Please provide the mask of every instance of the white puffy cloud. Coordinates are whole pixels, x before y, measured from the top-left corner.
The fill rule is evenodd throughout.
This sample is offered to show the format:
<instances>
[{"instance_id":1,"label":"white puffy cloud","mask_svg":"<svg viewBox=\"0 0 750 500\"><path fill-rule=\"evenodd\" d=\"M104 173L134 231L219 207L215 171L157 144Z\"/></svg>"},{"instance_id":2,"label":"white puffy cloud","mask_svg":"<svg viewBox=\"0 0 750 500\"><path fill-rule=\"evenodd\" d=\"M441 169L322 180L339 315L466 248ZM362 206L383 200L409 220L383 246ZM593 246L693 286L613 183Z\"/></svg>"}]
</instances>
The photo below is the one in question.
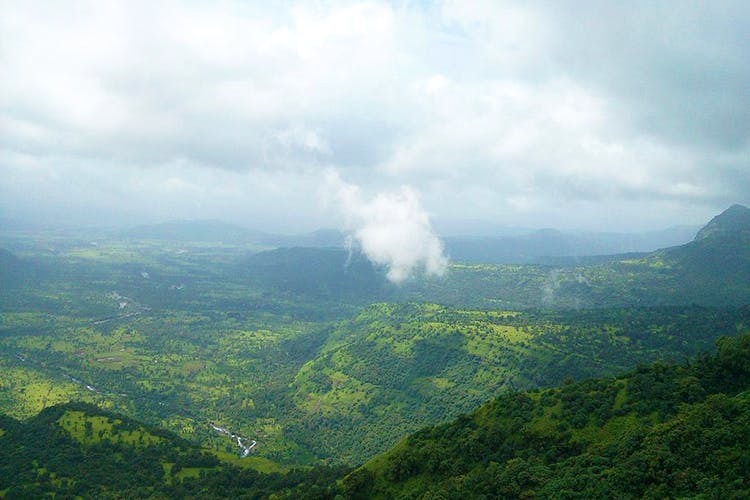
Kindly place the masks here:
<instances>
[{"instance_id":1,"label":"white puffy cloud","mask_svg":"<svg viewBox=\"0 0 750 500\"><path fill-rule=\"evenodd\" d=\"M387 278L393 282L400 283L421 270L428 275L443 275L449 262L443 252L442 244L431 228L428 215L422 207L417 193L411 188L403 186L397 190L389 192L380 192L366 200L358 186L344 182L336 171L328 170L325 176L326 180L323 192L325 198L336 207L360 249L373 263L387 267Z\"/></svg>"}]
</instances>

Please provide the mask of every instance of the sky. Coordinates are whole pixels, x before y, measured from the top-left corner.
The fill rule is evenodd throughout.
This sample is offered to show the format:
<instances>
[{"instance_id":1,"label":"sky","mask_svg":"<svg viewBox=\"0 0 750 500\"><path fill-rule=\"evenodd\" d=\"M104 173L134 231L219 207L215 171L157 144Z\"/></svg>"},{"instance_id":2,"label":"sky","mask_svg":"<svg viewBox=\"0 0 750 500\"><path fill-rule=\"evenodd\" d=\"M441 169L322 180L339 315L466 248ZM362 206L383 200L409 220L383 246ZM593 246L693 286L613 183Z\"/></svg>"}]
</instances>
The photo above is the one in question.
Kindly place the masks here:
<instances>
[{"instance_id":1,"label":"sky","mask_svg":"<svg viewBox=\"0 0 750 500\"><path fill-rule=\"evenodd\" d=\"M66 224L130 225L180 219L220 219L267 231L292 233L324 227L348 228L365 238L384 213L420 233L436 221L453 228L479 220L495 226L551 227L583 230L640 231L682 224L701 224L733 203L750 204L750 3L746 1L478 1L412 2L90 1L0 1L0 218ZM435 249L427 236L427 254Z\"/></svg>"}]
</instances>

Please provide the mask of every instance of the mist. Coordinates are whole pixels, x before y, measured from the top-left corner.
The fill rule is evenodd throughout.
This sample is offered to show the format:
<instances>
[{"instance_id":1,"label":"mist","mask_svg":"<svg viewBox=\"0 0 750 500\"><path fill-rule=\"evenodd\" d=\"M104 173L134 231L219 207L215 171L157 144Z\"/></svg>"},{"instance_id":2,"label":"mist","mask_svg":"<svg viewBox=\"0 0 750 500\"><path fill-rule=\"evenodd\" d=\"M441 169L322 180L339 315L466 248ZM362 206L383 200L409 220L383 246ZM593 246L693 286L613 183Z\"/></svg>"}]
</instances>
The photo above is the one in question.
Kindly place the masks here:
<instances>
[{"instance_id":1,"label":"mist","mask_svg":"<svg viewBox=\"0 0 750 500\"><path fill-rule=\"evenodd\" d=\"M401 186L398 190L379 192L369 198L365 197L358 186L344 181L337 172L331 170L326 173L322 194L325 201L332 206L342 219L346 230L350 232L350 238L370 261L387 269L387 276L390 281L399 284L421 271L428 276L442 276L447 269L448 259L444 254L442 243L433 231L428 214L421 205L418 193L410 186Z\"/></svg>"}]
</instances>

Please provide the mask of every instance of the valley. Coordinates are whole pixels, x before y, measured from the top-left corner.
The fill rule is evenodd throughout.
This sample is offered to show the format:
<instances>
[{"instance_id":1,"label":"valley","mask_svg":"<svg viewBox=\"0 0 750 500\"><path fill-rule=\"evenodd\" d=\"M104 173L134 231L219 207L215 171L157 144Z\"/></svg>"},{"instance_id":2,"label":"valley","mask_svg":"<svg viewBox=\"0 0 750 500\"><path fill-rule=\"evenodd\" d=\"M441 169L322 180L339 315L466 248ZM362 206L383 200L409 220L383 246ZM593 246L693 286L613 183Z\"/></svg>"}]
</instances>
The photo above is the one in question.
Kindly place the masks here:
<instances>
[{"instance_id":1,"label":"valley","mask_svg":"<svg viewBox=\"0 0 750 500\"><path fill-rule=\"evenodd\" d=\"M211 458L210 471L236 467L262 474L301 470L334 475L397 449L411 433L462 418L493 399L529 392L531 400L582 381L615 376L652 362L671 366L713 350L716 340L750 331L750 260L744 230L727 229L718 217L692 243L637 256L628 255L552 264L490 264L452 263L444 277L419 276L399 286L388 282L383 271L362 256L336 247L261 249L250 243L109 238L64 237L42 233L5 233L0 241L8 249L0 297L0 413L24 422L64 404L82 402L173 435ZM374 491L395 492L381 482L379 465L368 465L355 474L375 474ZM468 445L461 438L440 448Z\"/></svg>"},{"instance_id":2,"label":"valley","mask_svg":"<svg viewBox=\"0 0 750 500\"><path fill-rule=\"evenodd\" d=\"M205 500L354 500L635 499L732 500L750 498L750 1L426 1L350 0L107 2L0 1L0 500Z\"/></svg>"}]
</instances>

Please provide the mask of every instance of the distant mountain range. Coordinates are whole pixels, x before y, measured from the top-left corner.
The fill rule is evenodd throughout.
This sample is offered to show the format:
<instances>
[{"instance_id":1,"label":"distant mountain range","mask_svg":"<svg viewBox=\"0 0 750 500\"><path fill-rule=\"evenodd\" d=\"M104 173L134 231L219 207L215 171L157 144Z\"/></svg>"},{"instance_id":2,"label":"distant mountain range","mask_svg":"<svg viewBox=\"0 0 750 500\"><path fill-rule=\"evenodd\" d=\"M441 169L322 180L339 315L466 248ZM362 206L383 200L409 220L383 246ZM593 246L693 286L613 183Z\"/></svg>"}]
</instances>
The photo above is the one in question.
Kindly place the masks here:
<instances>
[{"instance_id":1,"label":"distant mountain range","mask_svg":"<svg viewBox=\"0 0 750 500\"><path fill-rule=\"evenodd\" d=\"M444 237L445 249L453 261L473 263L519 264L524 263L546 263L550 258L561 257L581 257L620 254L638 252L648 252L685 243L692 239L699 227L693 226L680 226L658 231L635 233L566 233L553 229L543 229L522 234L493 237Z\"/></svg>"},{"instance_id":2,"label":"distant mountain range","mask_svg":"<svg viewBox=\"0 0 750 500\"><path fill-rule=\"evenodd\" d=\"M626 246L617 236L603 234L584 236L567 235L554 230L543 230L524 235L498 238L446 239L446 248L455 262L473 264L531 264L569 270L551 277L541 268L531 268L515 278L503 273L471 277L469 267L448 277L451 282L446 286L435 283L407 287L406 297L451 303L479 294L478 284L501 296L510 293L508 304L518 307L548 306L547 298L540 302L538 289L553 287L557 307L652 303L661 305L699 303L740 305L750 301L750 208L735 204L698 231L693 241L649 252L605 254L618 246L630 250L639 245ZM243 244L271 250L250 255L241 264L240 271L268 290L369 301L391 299L404 294L385 280L383 270L373 266L360 252L344 250L345 234L335 230L323 230L296 236L272 235L217 221L181 221L135 228L122 233L121 237L154 240ZM5 249L0 254L0 283L12 288L32 276L35 263L20 259ZM685 237L686 228L660 233L665 244L670 238ZM490 285L499 279L503 285Z\"/></svg>"},{"instance_id":3,"label":"distant mountain range","mask_svg":"<svg viewBox=\"0 0 750 500\"><path fill-rule=\"evenodd\" d=\"M138 226L121 232L120 235L128 238L192 242L209 242L233 244L252 244L268 247L324 247L343 246L345 237L343 233L330 229L322 229L309 233L294 235L271 234L216 220L197 220L193 221L174 221L150 225Z\"/></svg>"},{"instance_id":4,"label":"distant mountain range","mask_svg":"<svg viewBox=\"0 0 750 500\"><path fill-rule=\"evenodd\" d=\"M699 227L693 226L679 226L663 230L638 233L612 233L594 232L566 233L553 229L530 230L524 229L498 229L498 236L453 236L443 237L446 252L454 261L474 263L533 263L541 261L548 257L577 257L651 251L684 243L692 239ZM251 244L263 247L343 247L346 241L346 233L333 229L322 229L309 233L286 235L267 233L216 220L199 220L195 221L175 221L135 227L121 232L121 236L128 238L192 242L221 242L229 244Z\"/></svg>"},{"instance_id":5,"label":"distant mountain range","mask_svg":"<svg viewBox=\"0 0 750 500\"><path fill-rule=\"evenodd\" d=\"M476 241L472 249L490 254L482 258L475 254L477 264L492 264L497 267L485 268L461 264L455 265L443 280L415 280L398 288L385 281L383 270L373 266L358 252L349 253L339 248L309 248L277 249L255 254L242 263L242 269L249 277L268 289L332 298L336 297L363 302L378 300L424 300L457 305L485 306L488 301L500 301L508 307L589 307L704 304L709 305L741 305L750 303L750 209L740 206L733 206L709 222L691 242L651 252L579 257L542 257L549 249L549 242L559 241L561 248L568 240L564 235L550 231L536 233L510 249L505 255L510 256L524 245L535 250L539 257L529 258L531 266L511 266L497 261L503 246L484 248Z\"/></svg>"}]
</instances>

